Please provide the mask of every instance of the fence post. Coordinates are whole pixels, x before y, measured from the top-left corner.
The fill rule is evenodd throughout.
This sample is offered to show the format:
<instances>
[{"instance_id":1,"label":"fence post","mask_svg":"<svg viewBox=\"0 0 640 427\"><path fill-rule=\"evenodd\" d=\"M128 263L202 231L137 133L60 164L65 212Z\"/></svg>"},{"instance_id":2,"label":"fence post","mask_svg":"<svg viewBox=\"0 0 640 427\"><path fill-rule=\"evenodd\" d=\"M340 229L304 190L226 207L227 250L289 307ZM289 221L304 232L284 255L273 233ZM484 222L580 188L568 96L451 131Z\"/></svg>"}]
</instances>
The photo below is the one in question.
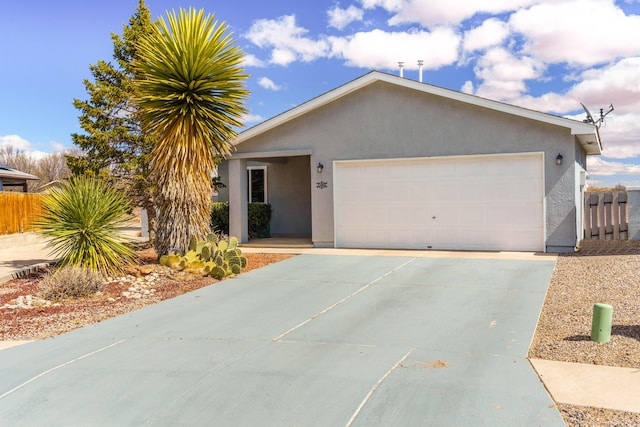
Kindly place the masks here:
<instances>
[{"instance_id":1,"label":"fence post","mask_svg":"<svg viewBox=\"0 0 640 427\"><path fill-rule=\"evenodd\" d=\"M597 193L590 193L590 202L591 206L590 210L591 214L591 222L590 220L591 228L591 236L599 236L598 231L599 233L598 224L598 203L599 197Z\"/></svg>"},{"instance_id":2,"label":"fence post","mask_svg":"<svg viewBox=\"0 0 640 427\"><path fill-rule=\"evenodd\" d=\"M613 194L612 208L613 214L613 240L620 240L620 212L621 208L619 203L619 199L621 192L616 190Z\"/></svg>"},{"instance_id":3,"label":"fence post","mask_svg":"<svg viewBox=\"0 0 640 427\"><path fill-rule=\"evenodd\" d=\"M628 240L640 240L640 187L628 187L627 190L628 222Z\"/></svg>"},{"instance_id":4,"label":"fence post","mask_svg":"<svg viewBox=\"0 0 640 427\"><path fill-rule=\"evenodd\" d=\"M628 200L627 191L620 193L619 199L618 201L619 205L620 219L620 232L622 240L629 240L628 225L628 217L627 213L628 205Z\"/></svg>"}]
</instances>

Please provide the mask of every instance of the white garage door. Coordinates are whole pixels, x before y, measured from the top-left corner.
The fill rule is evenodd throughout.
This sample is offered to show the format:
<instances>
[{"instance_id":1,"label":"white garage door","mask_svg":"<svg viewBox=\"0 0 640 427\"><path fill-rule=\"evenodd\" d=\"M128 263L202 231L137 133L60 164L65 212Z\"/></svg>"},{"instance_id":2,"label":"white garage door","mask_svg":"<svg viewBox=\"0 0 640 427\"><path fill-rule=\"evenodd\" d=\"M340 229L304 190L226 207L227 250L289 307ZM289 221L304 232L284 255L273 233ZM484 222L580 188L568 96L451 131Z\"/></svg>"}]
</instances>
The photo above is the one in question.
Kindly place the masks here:
<instances>
[{"instance_id":1,"label":"white garage door","mask_svg":"<svg viewBox=\"0 0 640 427\"><path fill-rule=\"evenodd\" d=\"M542 153L516 155L444 157L388 160L336 161L334 165L334 217L336 247L355 248L382 248L544 251L544 190Z\"/></svg>"}]
</instances>

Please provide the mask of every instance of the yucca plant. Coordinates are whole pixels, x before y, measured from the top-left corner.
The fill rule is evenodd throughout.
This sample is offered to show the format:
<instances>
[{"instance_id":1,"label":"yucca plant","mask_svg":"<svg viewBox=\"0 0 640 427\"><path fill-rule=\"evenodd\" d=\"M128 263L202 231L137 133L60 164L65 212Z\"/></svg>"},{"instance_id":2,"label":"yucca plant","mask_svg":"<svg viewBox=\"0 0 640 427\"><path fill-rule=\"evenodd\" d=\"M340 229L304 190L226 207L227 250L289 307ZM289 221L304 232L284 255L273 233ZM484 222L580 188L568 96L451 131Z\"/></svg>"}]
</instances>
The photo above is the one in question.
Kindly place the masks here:
<instances>
[{"instance_id":1,"label":"yucca plant","mask_svg":"<svg viewBox=\"0 0 640 427\"><path fill-rule=\"evenodd\" d=\"M186 249L192 235L202 240L210 231L210 210L212 187L212 176L216 157L230 154L236 134L235 128L241 126L240 119L245 112L244 101L249 95L243 83L247 76L240 66L244 54L234 43L224 23L218 24L212 15L191 8L167 14L167 22L161 17L149 34L137 44L139 58L134 64L136 78L133 83L135 90L134 100L137 104L139 117L146 131L154 135L157 141L152 153L151 169L156 191L154 197L158 209L156 247L158 254L168 253L171 248Z\"/></svg>"},{"instance_id":2,"label":"yucca plant","mask_svg":"<svg viewBox=\"0 0 640 427\"><path fill-rule=\"evenodd\" d=\"M96 177L80 176L73 178L61 187L53 189L42 198L42 216L35 221L36 231L47 238L47 247L51 248L52 254L60 259L60 266L75 266L89 269L105 274L120 272L134 260L135 253L128 239L122 235L121 230L128 218L127 213L131 208L124 194Z\"/></svg>"}]
</instances>

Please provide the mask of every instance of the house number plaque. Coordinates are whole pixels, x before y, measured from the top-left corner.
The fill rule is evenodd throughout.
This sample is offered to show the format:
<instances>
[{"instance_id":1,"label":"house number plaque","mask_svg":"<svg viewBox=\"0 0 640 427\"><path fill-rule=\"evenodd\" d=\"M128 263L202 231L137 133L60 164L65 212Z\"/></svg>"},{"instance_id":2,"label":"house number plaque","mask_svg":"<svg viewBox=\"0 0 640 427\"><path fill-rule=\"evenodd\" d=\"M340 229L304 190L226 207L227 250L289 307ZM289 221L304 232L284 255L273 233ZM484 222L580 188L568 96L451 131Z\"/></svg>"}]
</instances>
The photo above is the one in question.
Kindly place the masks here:
<instances>
[{"instance_id":1,"label":"house number plaque","mask_svg":"<svg viewBox=\"0 0 640 427\"><path fill-rule=\"evenodd\" d=\"M316 183L316 188L320 189L324 189L328 187L328 183L324 181L321 181Z\"/></svg>"}]
</instances>

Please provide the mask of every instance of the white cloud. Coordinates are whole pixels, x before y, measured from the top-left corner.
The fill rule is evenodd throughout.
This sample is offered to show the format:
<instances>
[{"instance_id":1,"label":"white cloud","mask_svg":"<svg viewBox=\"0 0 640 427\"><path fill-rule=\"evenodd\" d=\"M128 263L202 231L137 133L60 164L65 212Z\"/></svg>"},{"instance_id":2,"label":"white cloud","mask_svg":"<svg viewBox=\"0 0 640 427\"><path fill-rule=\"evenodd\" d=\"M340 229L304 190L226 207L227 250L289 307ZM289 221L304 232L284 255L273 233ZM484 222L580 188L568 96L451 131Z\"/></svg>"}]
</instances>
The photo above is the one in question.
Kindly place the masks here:
<instances>
[{"instance_id":1,"label":"white cloud","mask_svg":"<svg viewBox=\"0 0 640 427\"><path fill-rule=\"evenodd\" d=\"M463 49L470 52L500 45L507 37L510 33L507 23L495 18L491 18L486 20L479 26L464 33Z\"/></svg>"},{"instance_id":2,"label":"white cloud","mask_svg":"<svg viewBox=\"0 0 640 427\"><path fill-rule=\"evenodd\" d=\"M266 65L263 60L258 59L255 55L251 54L246 54L244 58L242 63L242 67L265 67Z\"/></svg>"},{"instance_id":3,"label":"white cloud","mask_svg":"<svg viewBox=\"0 0 640 427\"><path fill-rule=\"evenodd\" d=\"M517 58L509 51L503 48L494 48L489 50L480 58L474 71L482 81L477 89L476 94L487 98L510 102L522 96L528 90L524 81L538 78L544 73L544 64L530 57L525 57Z\"/></svg>"},{"instance_id":4,"label":"white cloud","mask_svg":"<svg viewBox=\"0 0 640 427\"><path fill-rule=\"evenodd\" d=\"M456 25L469 18L480 13L487 13L496 14L508 12L537 3L542 0L500 0L482 1L460 0L407 0L398 5L392 2L397 9L384 8L389 11L397 11L397 14L389 20L389 25L395 25L417 23L421 24L427 27L442 25Z\"/></svg>"},{"instance_id":5,"label":"white cloud","mask_svg":"<svg viewBox=\"0 0 640 427\"><path fill-rule=\"evenodd\" d=\"M622 159L640 156L640 72L640 57L623 59L607 67L590 69L578 75L578 82L571 87L564 93L548 93L538 97L525 96L512 100L515 104L536 110L553 112L562 114L578 112L567 117L582 121L586 116L580 106L581 101L587 106L596 120L600 117L599 111L602 107L605 113L610 102L614 104L615 110L608 115L600 129L600 133L603 146L603 155L609 158Z\"/></svg>"},{"instance_id":6,"label":"white cloud","mask_svg":"<svg viewBox=\"0 0 640 427\"><path fill-rule=\"evenodd\" d=\"M406 0L360 0L361 5L362 3L363 8L368 9L381 8L387 11L391 11L392 12L401 10L404 5L406 4Z\"/></svg>"},{"instance_id":7,"label":"white cloud","mask_svg":"<svg viewBox=\"0 0 640 427\"><path fill-rule=\"evenodd\" d=\"M509 20L511 28L522 35L526 41L524 52L548 63L566 63L585 66L608 62L616 58L640 54L640 16L631 15L627 16L612 0L574 0L562 1L542 2L528 9L522 9L514 13Z\"/></svg>"},{"instance_id":8,"label":"white cloud","mask_svg":"<svg viewBox=\"0 0 640 427\"><path fill-rule=\"evenodd\" d=\"M463 84L463 85L460 90L461 90L461 92L469 94L474 94L474 86L472 81L468 80Z\"/></svg>"},{"instance_id":9,"label":"white cloud","mask_svg":"<svg viewBox=\"0 0 640 427\"><path fill-rule=\"evenodd\" d=\"M580 81L570 89L569 95L575 99L579 99L589 106L603 106L613 102L618 113L623 112L640 112L640 57L624 58L610 66L598 69L590 69L583 72L580 77Z\"/></svg>"},{"instance_id":10,"label":"white cloud","mask_svg":"<svg viewBox=\"0 0 640 427\"><path fill-rule=\"evenodd\" d=\"M314 40L305 36L309 32L305 28L297 26L294 15L287 15L274 19L263 19L255 21L246 35L248 39L260 48L272 48L270 63L285 66L296 60L307 62L326 56L328 52L328 44L323 40Z\"/></svg>"},{"instance_id":11,"label":"white cloud","mask_svg":"<svg viewBox=\"0 0 640 427\"><path fill-rule=\"evenodd\" d=\"M397 32L386 32L378 29L368 32L360 32L348 37L332 37L328 40L331 42L333 56L345 59L348 65L366 68L396 69L398 61L404 61L406 69L418 69L417 60L423 59L425 69L436 69L453 63L457 60L460 41L460 36L449 28L440 27L431 32L423 31Z\"/></svg>"},{"instance_id":12,"label":"white cloud","mask_svg":"<svg viewBox=\"0 0 640 427\"><path fill-rule=\"evenodd\" d=\"M54 152L58 153L62 153L66 151L68 149L63 144L56 141L50 141L49 145L51 146Z\"/></svg>"},{"instance_id":13,"label":"white cloud","mask_svg":"<svg viewBox=\"0 0 640 427\"><path fill-rule=\"evenodd\" d=\"M264 121L264 119L262 116L253 114L247 113L239 120L243 123L248 124L256 123Z\"/></svg>"},{"instance_id":14,"label":"white cloud","mask_svg":"<svg viewBox=\"0 0 640 427\"><path fill-rule=\"evenodd\" d=\"M294 51L287 48L284 49L280 48L276 48L272 50L270 62L274 64L279 65L285 66L295 61L297 57Z\"/></svg>"},{"instance_id":15,"label":"white cloud","mask_svg":"<svg viewBox=\"0 0 640 427\"><path fill-rule=\"evenodd\" d=\"M279 91L281 88L281 86L277 85L270 79L266 77L263 77L258 80L258 84L265 89L275 91Z\"/></svg>"},{"instance_id":16,"label":"white cloud","mask_svg":"<svg viewBox=\"0 0 640 427\"><path fill-rule=\"evenodd\" d=\"M0 136L0 147L11 147L15 150L27 151L32 149L32 144L27 140L23 138L18 135L6 135L4 136Z\"/></svg>"},{"instance_id":17,"label":"white cloud","mask_svg":"<svg viewBox=\"0 0 640 427\"><path fill-rule=\"evenodd\" d=\"M38 160L40 160L51 154L52 153L45 152L38 150L34 150L36 151L31 151L24 153L26 154L33 159Z\"/></svg>"},{"instance_id":18,"label":"white cloud","mask_svg":"<svg viewBox=\"0 0 640 427\"><path fill-rule=\"evenodd\" d=\"M329 26L342 30L351 23L357 21L362 21L364 14L363 10L351 5L348 9L343 9L337 6L332 9L328 10L327 14L329 19Z\"/></svg>"},{"instance_id":19,"label":"white cloud","mask_svg":"<svg viewBox=\"0 0 640 427\"><path fill-rule=\"evenodd\" d=\"M538 97L524 96L512 101L518 105L537 110L554 112L564 114L580 110L580 119L584 118L580 105L581 101L591 110L593 114L597 114L598 110L613 103L615 107L615 113L611 116L618 116L622 113L632 113L640 111L640 57L625 58L606 67L588 69L575 76L576 83L568 88L565 93L548 93Z\"/></svg>"},{"instance_id":20,"label":"white cloud","mask_svg":"<svg viewBox=\"0 0 640 427\"><path fill-rule=\"evenodd\" d=\"M606 117L604 125L600 129L600 133L603 146L603 155L609 158L622 159L640 156L640 112L636 113L620 114L615 111ZM597 115L597 111L592 113Z\"/></svg>"},{"instance_id":21,"label":"white cloud","mask_svg":"<svg viewBox=\"0 0 640 427\"><path fill-rule=\"evenodd\" d=\"M552 93L549 93L536 97L529 95L523 95L517 98L512 99L510 103L534 110L559 114L563 114L581 109L580 104L581 102L566 94ZM577 120L582 120L584 115L572 117L567 115L568 118L573 118Z\"/></svg>"},{"instance_id":22,"label":"white cloud","mask_svg":"<svg viewBox=\"0 0 640 427\"><path fill-rule=\"evenodd\" d=\"M625 175L640 175L640 165L620 162L613 162L605 160L601 157L588 157L587 162L589 174L592 176L602 176Z\"/></svg>"}]
</instances>

